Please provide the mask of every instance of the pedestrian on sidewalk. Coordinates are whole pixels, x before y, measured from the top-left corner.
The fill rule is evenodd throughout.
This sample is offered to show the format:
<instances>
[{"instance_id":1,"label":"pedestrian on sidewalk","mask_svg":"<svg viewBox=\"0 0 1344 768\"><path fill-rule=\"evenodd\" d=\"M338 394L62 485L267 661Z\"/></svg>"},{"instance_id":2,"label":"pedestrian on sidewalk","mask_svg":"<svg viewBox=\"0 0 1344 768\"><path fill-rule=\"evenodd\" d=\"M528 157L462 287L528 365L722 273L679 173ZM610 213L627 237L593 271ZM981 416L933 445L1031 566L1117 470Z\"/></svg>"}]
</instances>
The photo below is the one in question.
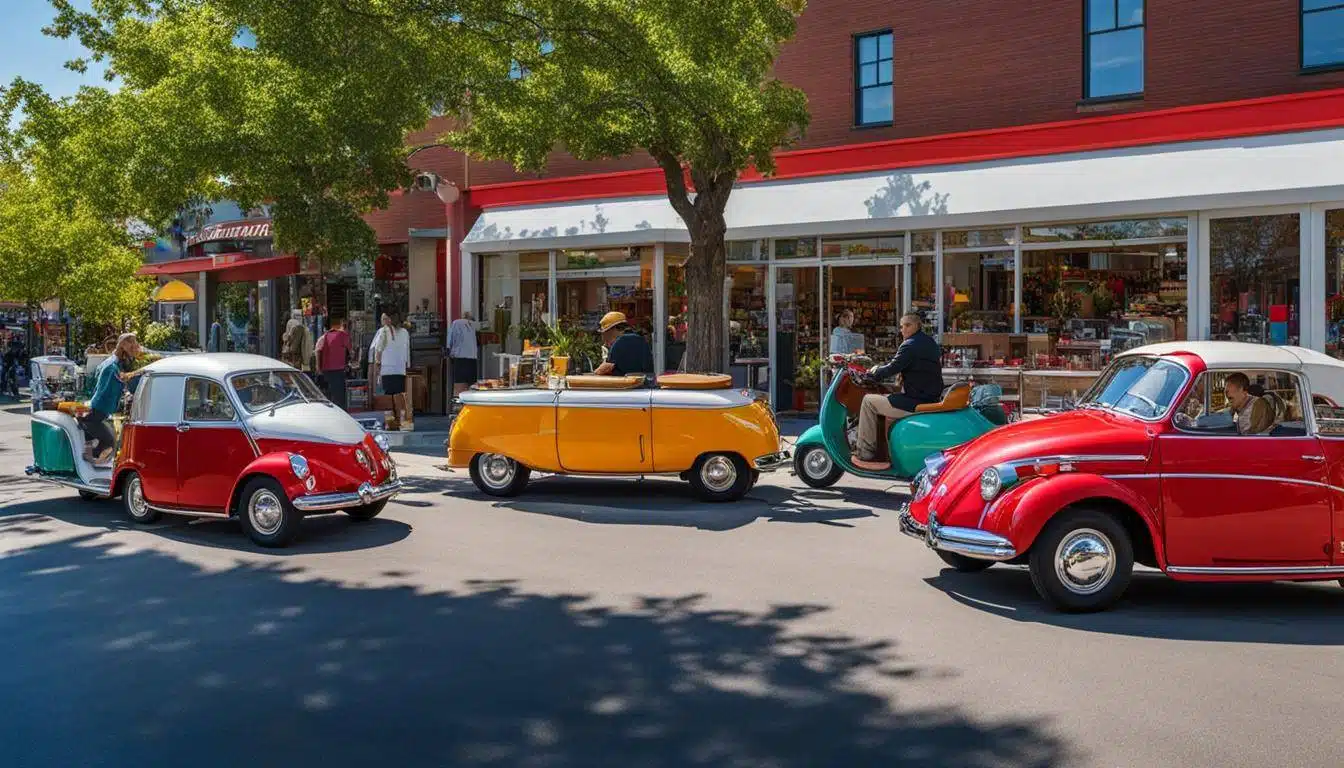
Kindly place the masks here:
<instances>
[{"instance_id":1,"label":"pedestrian on sidewalk","mask_svg":"<svg viewBox=\"0 0 1344 768\"><path fill-rule=\"evenodd\" d=\"M452 322L447 337L447 344L453 388L454 400L478 380L479 371L478 364L479 353L475 325L471 311L463 312L462 317Z\"/></svg>"},{"instance_id":2,"label":"pedestrian on sidewalk","mask_svg":"<svg viewBox=\"0 0 1344 768\"><path fill-rule=\"evenodd\" d=\"M339 318L331 320L329 328L316 343L315 349L320 373L327 389L328 398L343 410L347 409L346 388L346 372L350 356L351 343L349 335L344 329L344 321Z\"/></svg>"},{"instance_id":3,"label":"pedestrian on sidewalk","mask_svg":"<svg viewBox=\"0 0 1344 768\"><path fill-rule=\"evenodd\" d=\"M384 324L374 342L375 353L374 360L378 367L383 392L393 398L393 418L398 422L400 431L414 431L413 417L406 393L406 373L410 360L410 333L399 323L399 316L396 312L383 314Z\"/></svg>"}]
</instances>

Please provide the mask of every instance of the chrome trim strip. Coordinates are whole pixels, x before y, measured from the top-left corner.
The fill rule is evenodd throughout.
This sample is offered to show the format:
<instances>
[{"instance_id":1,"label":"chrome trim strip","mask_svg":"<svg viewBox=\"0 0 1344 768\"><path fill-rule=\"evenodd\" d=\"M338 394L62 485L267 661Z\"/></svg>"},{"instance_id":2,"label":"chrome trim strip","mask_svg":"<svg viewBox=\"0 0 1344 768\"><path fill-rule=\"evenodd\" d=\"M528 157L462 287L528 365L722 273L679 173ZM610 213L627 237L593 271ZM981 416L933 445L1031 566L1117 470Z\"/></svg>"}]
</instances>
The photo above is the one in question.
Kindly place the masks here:
<instances>
[{"instance_id":1,"label":"chrome trim strip","mask_svg":"<svg viewBox=\"0 0 1344 768\"><path fill-rule=\"evenodd\" d=\"M1317 435L1287 435L1275 436L1263 434L1246 435L1240 434L1215 434L1201 435L1186 433L1169 433L1162 435L1162 440L1220 440L1244 438L1259 440L1263 439L1286 440L1317 440Z\"/></svg>"},{"instance_id":2,"label":"chrome trim strip","mask_svg":"<svg viewBox=\"0 0 1344 768\"><path fill-rule=\"evenodd\" d=\"M393 480L379 486L374 486L368 482L362 483L356 492L348 492L300 496L291 502L298 511L307 512L335 510L365 505L393 497L403 490L402 482Z\"/></svg>"},{"instance_id":3,"label":"chrome trim strip","mask_svg":"<svg viewBox=\"0 0 1344 768\"><path fill-rule=\"evenodd\" d=\"M152 504L146 501L147 507L160 513L194 517L220 519L227 519L231 516L226 512L212 512L208 511L176 508Z\"/></svg>"},{"instance_id":4,"label":"chrome trim strip","mask_svg":"<svg viewBox=\"0 0 1344 768\"><path fill-rule=\"evenodd\" d=\"M1316 575L1327 577L1344 576L1344 567L1334 566L1269 567L1257 566L1235 567L1237 566L1219 567L1191 566L1167 566L1166 572L1176 574L1207 575Z\"/></svg>"},{"instance_id":5,"label":"chrome trim strip","mask_svg":"<svg viewBox=\"0 0 1344 768\"><path fill-rule=\"evenodd\" d=\"M1319 487L1329 489L1337 492L1344 493L1344 487L1335 486L1321 482L1291 478L1268 476L1207 473L1151 473L1149 474L1117 474L1103 475L1108 479L1204 479L1227 480L1252 480Z\"/></svg>"},{"instance_id":6,"label":"chrome trim strip","mask_svg":"<svg viewBox=\"0 0 1344 768\"><path fill-rule=\"evenodd\" d=\"M1015 467L1054 463L1068 463L1072 464L1081 463L1093 463L1142 462L1147 461L1148 456L1133 454L1099 454L1095 455L1060 455L1035 457L1011 460L997 466L1008 466Z\"/></svg>"}]
</instances>

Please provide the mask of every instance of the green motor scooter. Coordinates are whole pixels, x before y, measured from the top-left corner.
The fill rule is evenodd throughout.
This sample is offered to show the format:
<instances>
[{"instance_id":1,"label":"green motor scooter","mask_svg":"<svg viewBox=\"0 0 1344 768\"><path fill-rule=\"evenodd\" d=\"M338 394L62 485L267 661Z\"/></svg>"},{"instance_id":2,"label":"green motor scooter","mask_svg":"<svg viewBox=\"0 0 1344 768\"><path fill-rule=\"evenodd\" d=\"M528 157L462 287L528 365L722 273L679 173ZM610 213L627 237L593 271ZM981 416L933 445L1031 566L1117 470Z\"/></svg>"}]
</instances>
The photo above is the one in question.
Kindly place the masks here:
<instances>
[{"instance_id":1,"label":"green motor scooter","mask_svg":"<svg viewBox=\"0 0 1344 768\"><path fill-rule=\"evenodd\" d=\"M856 426L863 397L869 394L886 394L884 390L864 381L870 358L852 355L833 355L830 360L833 372L832 380L821 405L819 423L805 431L794 445L794 467L797 475L812 488L825 488L835 484L846 472L863 477L909 482L922 470L929 455L971 440L1006 422L1002 408L996 402L976 407L971 406L971 385L962 383L949 387L940 403L921 406L916 413L889 426L887 444L890 467L884 471L874 472L859 469L853 465L851 435Z\"/></svg>"}]
</instances>

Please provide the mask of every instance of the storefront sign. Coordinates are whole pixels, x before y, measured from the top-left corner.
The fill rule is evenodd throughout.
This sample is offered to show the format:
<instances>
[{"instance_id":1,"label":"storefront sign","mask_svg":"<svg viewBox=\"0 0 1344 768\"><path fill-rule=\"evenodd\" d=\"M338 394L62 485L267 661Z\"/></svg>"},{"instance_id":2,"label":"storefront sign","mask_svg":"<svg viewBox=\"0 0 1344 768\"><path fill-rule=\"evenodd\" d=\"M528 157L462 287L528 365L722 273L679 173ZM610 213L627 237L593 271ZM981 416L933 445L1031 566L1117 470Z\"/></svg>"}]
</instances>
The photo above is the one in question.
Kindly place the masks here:
<instances>
[{"instance_id":1,"label":"storefront sign","mask_svg":"<svg viewBox=\"0 0 1344 768\"><path fill-rule=\"evenodd\" d=\"M237 240L270 239L272 235L272 225L270 220L260 221L227 222L206 226L188 239L187 244L191 246L205 242L223 240Z\"/></svg>"}]
</instances>

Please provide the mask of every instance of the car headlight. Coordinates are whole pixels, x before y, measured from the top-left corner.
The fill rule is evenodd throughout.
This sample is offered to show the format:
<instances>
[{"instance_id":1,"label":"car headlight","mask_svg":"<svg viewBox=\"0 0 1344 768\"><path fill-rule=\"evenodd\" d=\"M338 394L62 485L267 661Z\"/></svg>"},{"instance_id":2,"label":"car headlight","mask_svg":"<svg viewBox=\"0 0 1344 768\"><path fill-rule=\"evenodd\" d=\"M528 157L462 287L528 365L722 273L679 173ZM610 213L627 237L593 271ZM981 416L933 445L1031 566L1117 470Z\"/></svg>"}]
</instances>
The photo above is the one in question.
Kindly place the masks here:
<instances>
[{"instance_id":1,"label":"car headlight","mask_svg":"<svg viewBox=\"0 0 1344 768\"><path fill-rule=\"evenodd\" d=\"M980 477L980 491L983 500L989 501L995 498L1001 490L1003 485L1002 475L997 468L991 467L983 471Z\"/></svg>"},{"instance_id":2,"label":"car headlight","mask_svg":"<svg viewBox=\"0 0 1344 768\"><path fill-rule=\"evenodd\" d=\"M310 467L305 457L298 454L290 454L289 461L292 472L299 480L305 480L310 474Z\"/></svg>"},{"instance_id":3,"label":"car headlight","mask_svg":"<svg viewBox=\"0 0 1344 768\"><path fill-rule=\"evenodd\" d=\"M386 436L386 435L380 433L374 435L374 442L385 453L390 451L390 442Z\"/></svg>"}]
</instances>

